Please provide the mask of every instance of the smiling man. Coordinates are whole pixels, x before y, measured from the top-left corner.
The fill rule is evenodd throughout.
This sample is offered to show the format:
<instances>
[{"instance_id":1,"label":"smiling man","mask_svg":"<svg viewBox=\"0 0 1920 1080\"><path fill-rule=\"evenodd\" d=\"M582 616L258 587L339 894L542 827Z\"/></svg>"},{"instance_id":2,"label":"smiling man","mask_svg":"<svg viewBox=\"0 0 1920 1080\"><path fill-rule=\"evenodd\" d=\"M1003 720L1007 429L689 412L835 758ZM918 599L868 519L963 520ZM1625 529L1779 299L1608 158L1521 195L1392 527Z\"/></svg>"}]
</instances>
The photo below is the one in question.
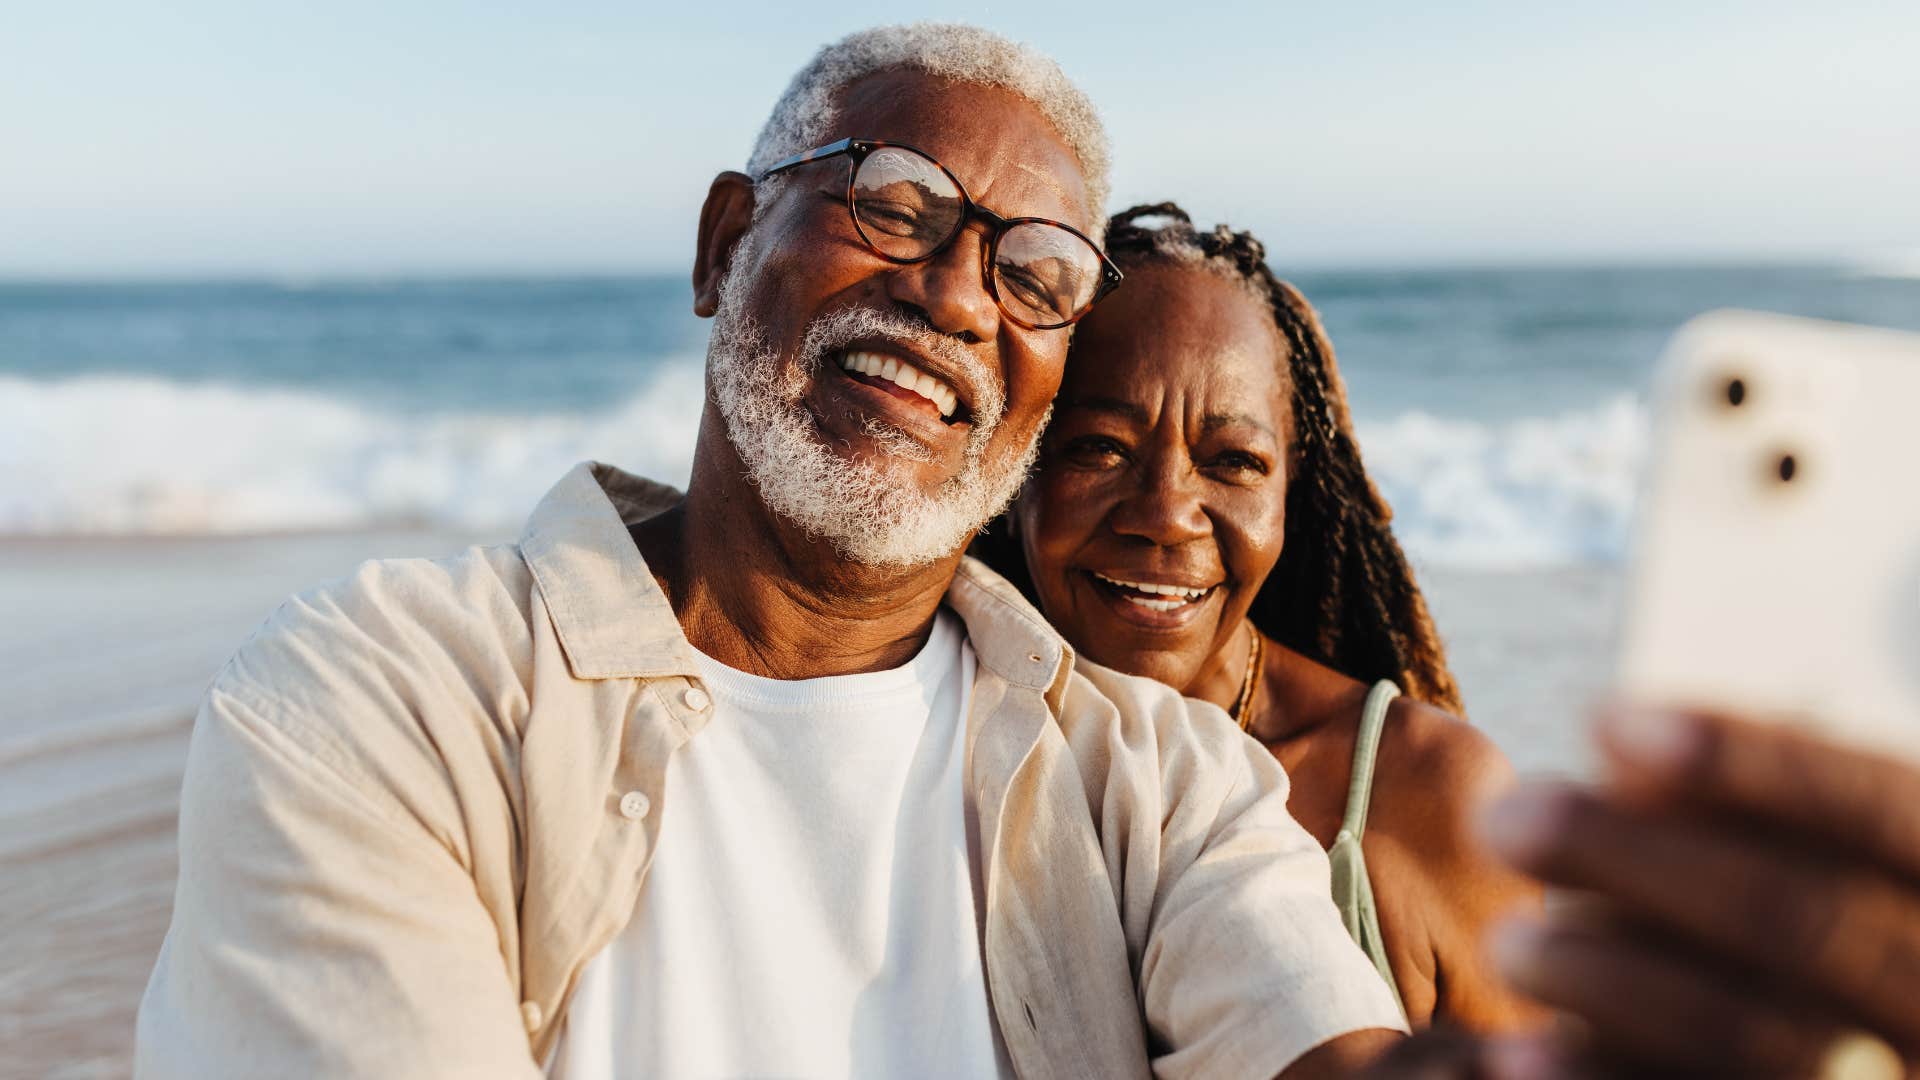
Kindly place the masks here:
<instances>
[{"instance_id":1,"label":"smiling man","mask_svg":"<svg viewBox=\"0 0 1920 1080\"><path fill-rule=\"evenodd\" d=\"M1061 376L1070 326L1119 279L1093 238L1106 194L1104 137L1090 105L1049 60L977 29L922 25L862 32L821 51L776 106L745 173L717 177L700 218L695 310L713 317L706 402L691 483L684 494L600 465L576 468L539 504L519 542L434 562L382 562L286 604L218 676L196 725L181 816L181 873L172 926L140 1011L138 1066L143 1075L556 1076L1300 1076L1333 1074L1373 1055L1400 1024L1391 997L1337 922L1321 849L1287 816L1285 775L1220 712L1152 683L1081 664L1015 591L961 553L1022 482Z\"/></svg>"}]
</instances>

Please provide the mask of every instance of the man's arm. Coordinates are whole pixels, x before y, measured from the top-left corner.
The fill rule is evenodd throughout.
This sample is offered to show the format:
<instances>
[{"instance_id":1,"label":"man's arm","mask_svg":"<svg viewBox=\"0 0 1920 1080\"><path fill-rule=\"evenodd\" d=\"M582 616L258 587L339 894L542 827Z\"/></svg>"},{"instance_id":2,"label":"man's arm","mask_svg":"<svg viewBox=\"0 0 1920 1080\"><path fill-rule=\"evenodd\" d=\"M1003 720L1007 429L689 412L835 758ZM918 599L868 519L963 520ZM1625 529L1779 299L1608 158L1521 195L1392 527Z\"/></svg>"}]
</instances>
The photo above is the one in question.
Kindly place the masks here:
<instances>
[{"instance_id":1,"label":"man's arm","mask_svg":"<svg viewBox=\"0 0 1920 1080\"><path fill-rule=\"evenodd\" d=\"M1378 1029L1367 1029L1336 1037L1304 1054L1280 1074L1279 1080L1345 1080L1362 1074L1370 1067L1406 1040L1400 1033Z\"/></svg>"},{"instance_id":2,"label":"man's arm","mask_svg":"<svg viewBox=\"0 0 1920 1080\"><path fill-rule=\"evenodd\" d=\"M1068 726L1088 775L1130 942L1140 949L1135 976L1160 1078L1317 1074L1313 1071L1369 1054L1405 1027L1388 988L1342 926L1333 903L1326 854L1287 811L1288 778L1269 754L1213 705L1182 699L1158 684L1083 664L1082 668L1115 710L1089 709Z\"/></svg>"},{"instance_id":3,"label":"man's arm","mask_svg":"<svg viewBox=\"0 0 1920 1080\"><path fill-rule=\"evenodd\" d=\"M472 878L452 852L398 802L381 798L332 730L277 703L241 699L215 686L196 721L185 779L180 826L180 874L170 929L142 1003L137 1028L136 1073L148 1077L301 1076L537 1077L495 926L477 896Z\"/></svg>"}]
</instances>

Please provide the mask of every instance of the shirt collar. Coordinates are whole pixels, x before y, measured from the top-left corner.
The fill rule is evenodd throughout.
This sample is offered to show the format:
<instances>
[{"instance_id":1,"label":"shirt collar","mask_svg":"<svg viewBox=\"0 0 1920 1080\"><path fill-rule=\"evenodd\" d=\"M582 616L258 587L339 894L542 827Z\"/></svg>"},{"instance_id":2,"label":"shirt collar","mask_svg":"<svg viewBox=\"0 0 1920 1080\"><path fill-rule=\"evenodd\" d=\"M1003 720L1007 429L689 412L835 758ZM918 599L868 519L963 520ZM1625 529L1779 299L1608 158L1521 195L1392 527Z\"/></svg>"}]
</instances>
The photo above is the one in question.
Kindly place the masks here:
<instances>
[{"instance_id":1,"label":"shirt collar","mask_svg":"<svg viewBox=\"0 0 1920 1080\"><path fill-rule=\"evenodd\" d=\"M684 497L678 490L596 462L575 465L543 498L531 515L521 539L521 551L539 586L574 677L584 679L698 676L694 655L668 602L627 529L674 506ZM983 667L1014 685L1041 691L1054 700L1063 692L1074 661L1070 646L1011 584L977 560L965 558L944 599L966 625L969 641Z\"/></svg>"},{"instance_id":2,"label":"shirt collar","mask_svg":"<svg viewBox=\"0 0 1920 1080\"><path fill-rule=\"evenodd\" d=\"M540 500L521 535L521 551L536 580L574 677L584 679L696 676L694 656L668 601L628 532L628 527L673 507L683 496L678 490L591 461L574 467Z\"/></svg>"}]
</instances>

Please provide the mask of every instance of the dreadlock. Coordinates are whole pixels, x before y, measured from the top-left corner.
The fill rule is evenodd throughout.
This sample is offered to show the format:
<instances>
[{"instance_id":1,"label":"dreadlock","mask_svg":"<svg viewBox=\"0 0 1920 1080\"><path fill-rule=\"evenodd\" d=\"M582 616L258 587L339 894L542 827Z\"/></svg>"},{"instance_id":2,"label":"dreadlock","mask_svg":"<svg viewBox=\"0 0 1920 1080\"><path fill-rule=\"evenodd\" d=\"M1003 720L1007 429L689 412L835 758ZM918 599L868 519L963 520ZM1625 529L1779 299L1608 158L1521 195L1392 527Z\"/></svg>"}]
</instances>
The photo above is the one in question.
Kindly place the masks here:
<instances>
[{"instance_id":1,"label":"dreadlock","mask_svg":"<svg viewBox=\"0 0 1920 1080\"><path fill-rule=\"evenodd\" d=\"M1220 226L1201 234L1175 203L1135 206L1111 218L1106 241L1109 256L1124 268L1157 265L1200 269L1244 283L1272 312L1286 344L1291 403L1289 479L1281 557L1251 604L1250 617L1264 634L1288 648L1363 682L1391 677L1410 696L1459 715L1462 711L1458 687L1447 665L1442 644L1412 570L1390 527L1391 511L1363 467L1333 349L1313 308L1296 288L1275 276L1264 260L1264 246L1250 234ZM982 545L996 568L1007 565L1007 549ZM1030 583L1022 572L1013 579L1031 595ZM1141 219L1166 219L1158 228L1139 224ZM1013 565L1021 562L1018 548L1010 548Z\"/></svg>"}]
</instances>

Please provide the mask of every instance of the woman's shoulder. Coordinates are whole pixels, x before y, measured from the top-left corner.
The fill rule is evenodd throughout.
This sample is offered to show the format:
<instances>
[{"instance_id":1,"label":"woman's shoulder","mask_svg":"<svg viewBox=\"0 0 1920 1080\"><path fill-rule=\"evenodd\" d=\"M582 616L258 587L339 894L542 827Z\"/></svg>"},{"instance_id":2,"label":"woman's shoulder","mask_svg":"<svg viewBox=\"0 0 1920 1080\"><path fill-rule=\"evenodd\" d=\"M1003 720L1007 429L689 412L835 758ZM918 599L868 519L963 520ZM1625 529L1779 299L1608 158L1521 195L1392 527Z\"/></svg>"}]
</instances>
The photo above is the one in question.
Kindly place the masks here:
<instances>
[{"instance_id":1,"label":"woman's shoulder","mask_svg":"<svg viewBox=\"0 0 1920 1080\"><path fill-rule=\"evenodd\" d=\"M1429 704L1403 696L1393 700L1382 734L1375 770L1369 828L1430 856L1451 855L1473 859L1479 856L1472 823L1475 810L1489 794L1512 780L1512 766L1490 737L1461 718Z\"/></svg>"},{"instance_id":2,"label":"woman's shoulder","mask_svg":"<svg viewBox=\"0 0 1920 1080\"><path fill-rule=\"evenodd\" d=\"M1503 915L1540 904L1540 887L1499 864L1478 839L1478 812L1490 796L1509 783L1514 772L1506 757L1487 735L1460 718L1428 704L1403 698L1396 701L1383 736L1365 844L1385 934L1396 955L1395 971L1431 972L1432 1008L1450 1021L1483 1030L1505 1029L1532 1022L1533 1016L1485 966L1482 943L1489 924Z\"/></svg>"},{"instance_id":3,"label":"woman's shoulder","mask_svg":"<svg viewBox=\"0 0 1920 1080\"><path fill-rule=\"evenodd\" d=\"M1429 798L1437 791L1446 793L1449 801L1471 800L1489 785L1498 785L1511 777L1512 769L1505 755L1488 735L1468 722L1440 708L1402 695L1393 700L1382 735L1381 766L1407 785L1421 789Z\"/></svg>"}]
</instances>

